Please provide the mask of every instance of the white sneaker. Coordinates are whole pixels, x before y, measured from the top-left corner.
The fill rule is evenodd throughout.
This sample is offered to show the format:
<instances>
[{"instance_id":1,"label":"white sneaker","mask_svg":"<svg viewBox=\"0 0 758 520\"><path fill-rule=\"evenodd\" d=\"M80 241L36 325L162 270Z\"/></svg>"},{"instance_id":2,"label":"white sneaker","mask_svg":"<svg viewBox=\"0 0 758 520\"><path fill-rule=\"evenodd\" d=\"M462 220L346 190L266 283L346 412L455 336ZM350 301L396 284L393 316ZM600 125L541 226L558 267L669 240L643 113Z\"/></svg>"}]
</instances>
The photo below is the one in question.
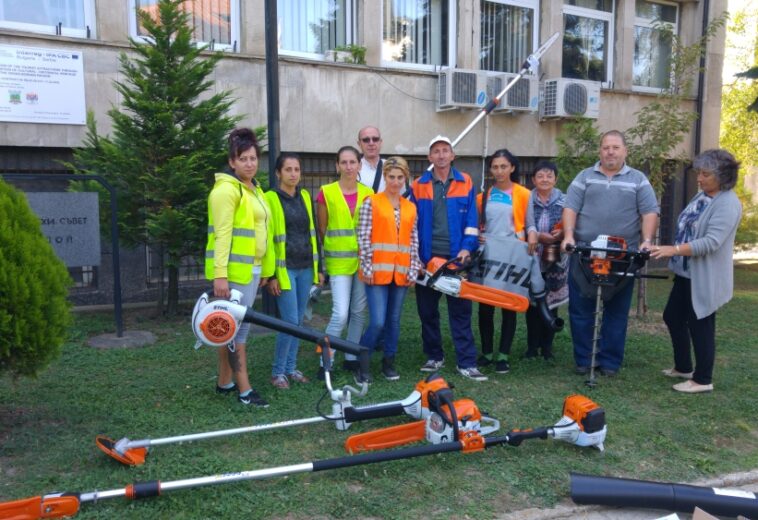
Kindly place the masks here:
<instances>
[{"instance_id":1,"label":"white sneaker","mask_svg":"<svg viewBox=\"0 0 758 520\"><path fill-rule=\"evenodd\" d=\"M488 377L481 373L478 368L474 367L470 368L465 368L457 367L457 371L463 376L470 379L477 381L487 381Z\"/></svg>"},{"instance_id":2,"label":"white sneaker","mask_svg":"<svg viewBox=\"0 0 758 520\"><path fill-rule=\"evenodd\" d=\"M438 360L428 359L425 363L420 369L420 371L425 372L435 372L444 366L444 359Z\"/></svg>"}]
</instances>

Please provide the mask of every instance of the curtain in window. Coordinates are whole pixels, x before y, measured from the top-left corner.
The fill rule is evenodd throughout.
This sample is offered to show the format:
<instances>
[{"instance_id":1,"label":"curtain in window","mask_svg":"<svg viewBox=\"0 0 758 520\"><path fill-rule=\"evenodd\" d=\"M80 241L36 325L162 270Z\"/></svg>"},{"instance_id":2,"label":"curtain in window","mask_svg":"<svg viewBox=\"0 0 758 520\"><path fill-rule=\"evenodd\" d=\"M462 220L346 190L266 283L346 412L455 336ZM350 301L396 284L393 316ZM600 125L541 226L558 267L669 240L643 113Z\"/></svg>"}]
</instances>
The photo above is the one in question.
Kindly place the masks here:
<instances>
[{"instance_id":1,"label":"curtain in window","mask_svg":"<svg viewBox=\"0 0 758 520\"><path fill-rule=\"evenodd\" d=\"M532 53L534 9L502 4L483 0L481 4L481 42L480 69L485 70L518 73L526 57Z\"/></svg>"},{"instance_id":2,"label":"curtain in window","mask_svg":"<svg viewBox=\"0 0 758 520\"><path fill-rule=\"evenodd\" d=\"M608 23L602 20L569 14L564 14L563 56L562 63L562 77L598 81L606 81L606 68L608 47L607 43L608 35Z\"/></svg>"},{"instance_id":3,"label":"curtain in window","mask_svg":"<svg viewBox=\"0 0 758 520\"><path fill-rule=\"evenodd\" d=\"M227 45L231 45L231 0L187 0L182 5L183 10L189 14L189 24L193 31L194 40L201 42L213 42ZM135 0L136 9L147 11L154 18L158 18L158 0ZM145 35L144 28L138 27L138 35Z\"/></svg>"},{"instance_id":4,"label":"curtain in window","mask_svg":"<svg viewBox=\"0 0 758 520\"><path fill-rule=\"evenodd\" d=\"M633 85L656 88L668 88L670 83L670 60L672 53L672 40L665 32L651 28L636 26L635 31L635 40L633 70Z\"/></svg>"},{"instance_id":5,"label":"curtain in window","mask_svg":"<svg viewBox=\"0 0 758 520\"><path fill-rule=\"evenodd\" d=\"M321 54L338 46L343 46L349 44L351 17L347 10L352 5L347 5L351 0L277 0L280 45L281 49L300 52Z\"/></svg>"},{"instance_id":6,"label":"curtain in window","mask_svg":"<svg viewBox=\"0 0 758 520\"><path fill-rule=\"evenodd\" d=\"M61 23L62 27L80 29L85 29L83 0L0 0L0 20L11 22L56 26Z\"/></svg>"},{"instance_id":7,"label":"curtain in window","mask_svg":"<svg viewBox=\"0 0 758 520\"><path fill-rule=\"evenodd\" d=\"M384 0L383 40L382 55L383 60L406 63L443 65L448 62L447 50L448 42L448 23L447 0Z\"/></svg>"}]
</instances>

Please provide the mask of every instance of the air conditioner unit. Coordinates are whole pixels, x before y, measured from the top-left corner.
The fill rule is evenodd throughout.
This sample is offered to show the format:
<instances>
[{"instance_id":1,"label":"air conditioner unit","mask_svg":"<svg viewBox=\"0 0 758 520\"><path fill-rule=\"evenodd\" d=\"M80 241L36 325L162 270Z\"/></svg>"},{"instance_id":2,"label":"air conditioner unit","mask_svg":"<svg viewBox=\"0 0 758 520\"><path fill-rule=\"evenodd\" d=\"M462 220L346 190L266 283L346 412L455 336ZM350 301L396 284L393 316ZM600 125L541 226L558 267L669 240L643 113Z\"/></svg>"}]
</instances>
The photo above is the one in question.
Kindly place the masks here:
<instances>
[{"instance_id":1,"label":"air conditioner unit","mask_svg":"<svg viewBox=\"0 0 758 520\"><path fill-rule=\"evenodd\" d=\"M508 91L498 105L493 111L493 113L510 113L516 111L527 111L532 112L537 111L539 98L539 87L537 79L532 76L526 75L517 81L515 85ZM492 72L488 74L487 92L487 98L491 99L498 95L518 74L508 73L494 73Z\"/></svg>"},{"instance_id":2,"label":"air conditioner unit","mask_svg":"<svg viewBox=\"0 0 758 520\"><path fill-rule=\"evenodd\" d=\"M487 77L486 72L478 70L454 69L444 69L439 72L438 83L438 95L437 112L457 108L480 108L484 106L487 100L486 90L487 86Z\"/></svg>"},{"instance_id":3,"label":"air conditioner unit","mask_svg":"<svg viewBox=\"0 0 758 520\"><path fill-rule=\"evenodd\" d=\"M545 80L541 86L540 99L540 119L580 117L595 119L599 118L600 82L562 78Z\"/></svg>"}]
</instances>

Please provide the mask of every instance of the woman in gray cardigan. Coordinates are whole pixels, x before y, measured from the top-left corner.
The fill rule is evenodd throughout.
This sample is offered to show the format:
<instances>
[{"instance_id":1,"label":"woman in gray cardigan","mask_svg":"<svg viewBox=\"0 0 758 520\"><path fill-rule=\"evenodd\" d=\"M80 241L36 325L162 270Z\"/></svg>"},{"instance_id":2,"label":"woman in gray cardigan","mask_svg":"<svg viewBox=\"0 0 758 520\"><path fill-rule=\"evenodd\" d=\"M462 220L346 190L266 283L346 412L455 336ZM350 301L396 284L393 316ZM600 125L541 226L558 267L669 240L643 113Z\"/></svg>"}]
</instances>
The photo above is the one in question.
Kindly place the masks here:
<instances>
[{"instance_id":1,"label":"woman in gray cardigan","mask_svg":"<svg viewBox=\"0 0 758 520\"><path fill-rule=\"evenodd\" d=\"M686 380L673 386L674 390L687 393L709 392L713 390L712 375L715 356L715 315L717 310L731 299L733 291L733 251L735 235L742 213L742 206L733 189L737 181L739 164L731 154L723 149L706 150L694 159L693 164L700 190L693 198L679 216L674 245L654 247L651 256L655 258L671 258L669 266L675 275L673 287L663 315L671 337L674 356L674 367L662 371L664 375ZM693 372L691 352L694 347L695 365Z\"/></svg>"}]
</instances>

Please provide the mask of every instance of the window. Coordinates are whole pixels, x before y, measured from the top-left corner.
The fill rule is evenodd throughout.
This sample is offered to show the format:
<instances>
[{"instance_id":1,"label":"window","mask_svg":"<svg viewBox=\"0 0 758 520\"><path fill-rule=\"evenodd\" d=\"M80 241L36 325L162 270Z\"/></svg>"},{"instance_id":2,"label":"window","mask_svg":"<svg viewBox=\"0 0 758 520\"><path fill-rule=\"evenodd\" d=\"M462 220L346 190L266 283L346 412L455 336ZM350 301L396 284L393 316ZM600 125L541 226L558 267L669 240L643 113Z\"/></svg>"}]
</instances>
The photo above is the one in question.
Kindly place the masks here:
<instances>
[{"instance_id":1,"label":"window","mask_svg":"<svg viewBox=\"0 0 758 520\"><path fill-rule=\"evenodd\" d=\"M383 0L383 22L382 61L388 65L399 64L427 69L433 66L454 66L455 57L455 3L451 0Z\"/></svg>"},{"instance_id":2,"label":"window","mask_svg":"<svg viewBox=\"0 0 758 520\"><path fill-rule=\"evenodd\" d=\"M562 67L562 77L598 81L603 82L604 86L609 87L612 80L612 51L611 46L614 39L613 14L613 0L564 0L563 14L564 24Z\"/></svg>"},{"instance_id":3,"label":"window","mask_svg":"<svg viewBox=\"0 0 758 520\"><path fill-rule=\"evenodd\" d=\"M85 38L94 37L94 9L93 0L0 0L0 27L26 31Z\"/></svg>"},{"instance_id":4,"label":"window","mask_svg":"<svg viewBox=\"0 0 758 520\"><path fill-rule=\"evenodd\" d=\"M239 38L239 13L237 0L186 0L182 5L183 10L189 14L189 23L192 29L195 42L200 45L208 45L214 50L237 50ZM131 35L135 38L141 38L147 35L144 30L138 23L137 10L144 10L151 14L156 19L158 15L158 0L131 0L131 5L133 16L130 17Z\"/></svg>"},{"instance_id":5,"label":"window","mask_svg":"<svg viewBox=\"0 0 758 520\"><path fill-rule=\"evenodd\" d=\"M279 29L279 45L282 53L310 57L314 55L322 55L327 51L339 46L351 45L354 40L354 11L353 0L319 0L304 2L300 0L277 0L277 10Z\"/></svg>"},{"instance_id":6,"label":"window","mask_svg":"<svg viewBox=\"0 0 758 520\"><path fill-rule=\"evenodd\" d=\"M677 34L678 8L676 4L661 3L644 0L637 0L636 4L634 57L633 66L633 85L636 90L646 90L657 91L670 87L670 61L672 53L672 47L671 34Z\"/></svg>"},{"instance_id":7,"label":"window","mask_svg":"<svg viewBox=\"0 0 758 520\"><path fill-rule=\"evenodd\" d=\"M481 2L481 36L480 69L484 70L514 73L518 73L525 60L537 46L537 34L535 21L537 17L538 0L519 1L509 0L486 0Z\"/></svg>"}]
</instances>

